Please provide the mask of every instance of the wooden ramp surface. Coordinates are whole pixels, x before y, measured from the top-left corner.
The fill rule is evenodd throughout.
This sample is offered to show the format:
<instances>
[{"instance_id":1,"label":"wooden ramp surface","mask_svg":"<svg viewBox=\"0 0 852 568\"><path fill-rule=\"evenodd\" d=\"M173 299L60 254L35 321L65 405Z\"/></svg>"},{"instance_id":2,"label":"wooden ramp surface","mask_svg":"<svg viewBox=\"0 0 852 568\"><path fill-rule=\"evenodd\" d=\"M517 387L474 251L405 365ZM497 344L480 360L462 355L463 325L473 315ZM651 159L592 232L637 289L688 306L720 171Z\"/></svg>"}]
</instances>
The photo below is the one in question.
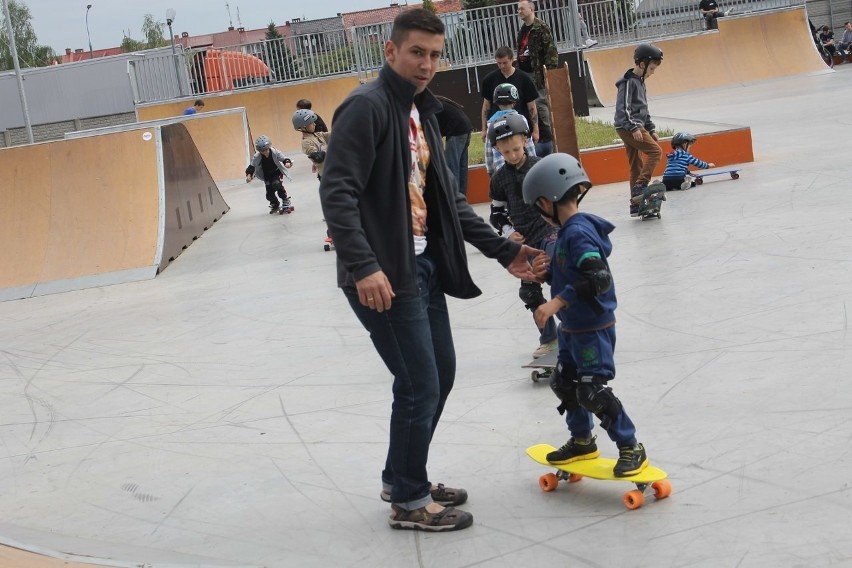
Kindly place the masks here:
<instances>
[{"instance_id":1,"label":"wooden ramp surface","mask_svg":"<svg viewBox=\"0 0 852 568\"><path fill-rule=\"evenodd\" d=\"M179 123L142 131L135 130L17 147L0 150L0 166L5 182L0 190L4 206L0 210L0 301L153 278L229 209L184 125Z\"/></svg>"},{"instance_id":2,"label":"wooden ramp surface","mask_svg":"<svg viewBox=\"0 0 852 568\"><path fill-rule=\"evenodd\" d=\"M665 53L663 63L647 82L649 96L662 96L817 72L832 72L820 58L810 34L806 13L802 7L739 17L730 17L719 19L719 31L653 42ZM621 47L594 49L584 52L596 94L603 105L614 106L617 90L614 83L632 66L635 43Z\"/></svg>"}]
</instances>

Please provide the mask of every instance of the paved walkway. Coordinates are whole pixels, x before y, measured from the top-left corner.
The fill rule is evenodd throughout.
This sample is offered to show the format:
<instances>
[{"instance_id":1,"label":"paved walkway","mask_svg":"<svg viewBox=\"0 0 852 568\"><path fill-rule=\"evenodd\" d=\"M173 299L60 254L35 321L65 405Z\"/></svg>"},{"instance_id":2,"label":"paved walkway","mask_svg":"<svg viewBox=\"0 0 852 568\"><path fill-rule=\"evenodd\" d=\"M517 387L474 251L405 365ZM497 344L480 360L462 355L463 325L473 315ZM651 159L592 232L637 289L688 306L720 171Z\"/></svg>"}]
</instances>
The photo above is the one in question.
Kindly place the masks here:
<instances>
[{"instance_id":1,"label":"paved walkway","mask_svg":"<svg viewBox=\"0 0 852 568\"><path fill-rule=\"evenodd\" d=\"M433 444L430 472L434 480L468 488L475 526L459 533L432 535L392 531L387 525L388 507L378 499L391 396L390 378L334 284L334 254L322 251L324 231L314 181L301 157L291 189L297 211L289 216L268 216L261 186L240 184L222 191L233 210L154 280L0 304L0 510L0 541L26 543L43 550L111 559L114 566L423 566L427 567L608 566L758 567L842 565L852 556L850 471L852 467L852 360L846 303L852 301L852 220L849 190L852 64L831 74L662 99L650 98L654 116L752 125L757 162L745 165L738 181L717 178L692 191L670 194L660 222L628 219L626 184L595 187L582 207L616 222L612 263L619 299L616 391L631 413L653 463L667 470L675 490L671 498L628 512L619 499L629 485L586 481L544 494L536 481L547 470L525 457L524 448L538 442L562 443L568 437L550 390L520 368L537 344L531 317L517 300L517 283L495 263L471 251L471 269L484 294L475 300L449 302L459 357L457 384ZM603 454L614 455L614 446L599 433Z\"/></svg>"}]
</instances>

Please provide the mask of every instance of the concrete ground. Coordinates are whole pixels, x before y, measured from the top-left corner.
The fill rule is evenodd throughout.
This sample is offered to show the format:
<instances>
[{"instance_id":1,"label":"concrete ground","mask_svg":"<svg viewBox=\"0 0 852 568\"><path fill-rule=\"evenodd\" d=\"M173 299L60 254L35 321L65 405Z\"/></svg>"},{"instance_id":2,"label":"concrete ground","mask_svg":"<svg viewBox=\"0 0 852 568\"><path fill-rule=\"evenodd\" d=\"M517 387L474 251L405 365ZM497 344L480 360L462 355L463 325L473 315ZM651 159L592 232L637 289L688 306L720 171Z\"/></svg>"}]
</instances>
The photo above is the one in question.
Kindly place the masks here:
<instances>
[{"instance_id":1,"label":"concrete ground","mask_svg":"<svg viewBox=\"0 0 852 568\"><path fill-rule=\"evenodd\" d=\"M547 470L525 456L525 447L540 442L562 444L568 436L548 386L531 382L524 365L538 342L531 318L517 299L517 283L495 263L470 250L471 269L484 294L473 300L450 302L459 363L456 386L431 449L430 474L434 481L468 488L475 525L466 531L437 535L390 530L387 505L378 498L387 433L392 381L335 285L334 254L322 251L324 231L314 180L301 156L290 188L297 210L290 216L268 216L261 186L238 184L222 191L233 210L152 281L0 303L0 542L67 558L114 566L401 566L450 567L585 566L755 567L851 565L852 386L847 304L852 302L852 212L849 195L852 68L851 64L832 73L655 100L650 80L651 111L663 121L704 120L752 126L756 162L743 165L741 180L714 178L694 190L670 194L659 221L640 222L627 216L627 183L594 188L582 208L614 221L612 266L619 298L616 392L631 413L653 464L669 471L673 496L629 512L620 501L629 484L587 480L544 494L536 481ZM614 456L615 447L599 432L603 454Z\"/></svg>"}]
</instances>

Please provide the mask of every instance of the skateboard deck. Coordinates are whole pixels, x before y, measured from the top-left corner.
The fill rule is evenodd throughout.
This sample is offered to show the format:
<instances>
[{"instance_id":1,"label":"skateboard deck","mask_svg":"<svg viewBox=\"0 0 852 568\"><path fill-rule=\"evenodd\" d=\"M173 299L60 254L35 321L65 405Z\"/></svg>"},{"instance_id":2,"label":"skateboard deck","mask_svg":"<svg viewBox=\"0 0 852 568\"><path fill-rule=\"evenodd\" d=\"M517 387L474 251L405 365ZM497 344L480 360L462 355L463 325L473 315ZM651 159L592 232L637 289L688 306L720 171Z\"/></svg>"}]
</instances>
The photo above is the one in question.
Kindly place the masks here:
<instances>
[{"instance_id":1,"label":"skateboard deck","mask_svg":"<svg viewBox=\"0 0 852 568\"><path fill-rule=\"evenodd\" d=\"M543 378L549 378L558 361L558 351L555 350L539 358L534 359L527 364L522 366L522 368L526 368L533 369L530 374L530 377L533 382L538 382Z\"/></svg>"},{"instance_id":2,"label":"skateboard deck","mask_svg":"<svg viewBox=\"0 0 852 568\"><path fill-rule=\"evenodd\" d=\"M636 489L626 492L623 496L623 503L629 509L635 509L640 507L645 503L645 491L651 486L654 496L657 500L666 498L671 494L672 488L665 471L650 465L636 475L625 477L615 477L612 470L617 460L609 458L598 458L587 460L581 460L566 464L551 464L546 459L547 454L558 449L548 444L539 444L528 447L526 452L535 462L558 469L556 473L548 473L539 477L539 487L546 492L554 491L557 487L560 480L564 480L574 483L585 477L601 480L629 482L635 485Z\"/></svg>"},{"instance_id":3,"label":"skateboard deck","mask_svg":"<svg viewBox=\"0 0 852 568\"><path fill-rule=\"evenodd\" d=\"M730 169L728 170L723 170L706 173L690 172L690 174L695 178L694 180L696 185L700 185L704 182L703 178L706 177L726 174L730 175L731 179L736 180L740 177L739 173L740 169Z\"/></svg>"},{"instance_id":4,"label":"skateboard deck","mask_svg":"<svg viewBox=\"0 0 852 568\"><path fill-rule=\"evenodd\" d=\"M665 185L660 182L650 183L643 191L642 194L634 197L633 201L639 203L639 216L643 221L652 218L661 219L660 211L662 204L666 199L665 195L666 189Z\"/></svg>"}]
</instances>

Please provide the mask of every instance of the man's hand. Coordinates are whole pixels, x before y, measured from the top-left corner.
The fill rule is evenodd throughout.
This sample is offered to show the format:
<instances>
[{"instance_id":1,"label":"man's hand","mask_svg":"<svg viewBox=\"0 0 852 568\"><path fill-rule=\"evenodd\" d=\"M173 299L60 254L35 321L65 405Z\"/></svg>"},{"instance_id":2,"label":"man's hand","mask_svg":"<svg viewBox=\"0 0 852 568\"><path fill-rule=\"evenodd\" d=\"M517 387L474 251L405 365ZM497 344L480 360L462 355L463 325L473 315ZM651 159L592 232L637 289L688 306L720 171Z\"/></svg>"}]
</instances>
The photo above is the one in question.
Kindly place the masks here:
<instances>
[{"instance_id":1,"label":"man's hand","mask_svg":"<svg viewBox=\"0 0 852 568\"><path fill-rule=\"evenodd\" d=\"M659 139L657 134L655 131L649 133L653 140L658 141Z\"/></svg>"},{"instance_id":2,"label":"man's hand","mask_svg":"<svg viewBox=\"0 0 852 568\"><path fill-rule=\"evenodd\" d=\"M508 239L518 243L522 245L525 241L525 237L519 231L515 230L507 236Z\"/></svg>"},{"instance_id":3,"label":"man's hand","mask_svg":"<svg viewBox=\"0 0 852 568\"><path fill-rule=\"evenodd\" d=\"M632 132L632 136L635 141L640 142L643 140L643 135L641 129L637 129Z\"/></svg>"},{"instance_id":4,"label":"man's hand","mask_svg":"<svg viewBox=\"0 0 852 568\"><path fill-rule=\"evenodd\" d=\"M392 300L395 296L391 286L386 276L383 271L378 271L360 280L355 283L358 293L359 300L361 304L380 313L390 309Z\"/></svg>"},{"instance_id":5,"label":"man's hand","mask_svg":"<svg viewBox=\"0 0 852 568\"><path fill-rule=\"evenodd\" d=\"M548 320L556 314L561 308L568 306L562 299L557 296L537 308L534 314L534 318L536 323L539 328L544 328Z\"/></svg>"},{"instance_id":6,"label":"man's hand","mask_svg":"<svg viewBox=\"0 0 852 568\"><path fill-rule=\"evenodd\" d=\"M541 282L534 273L530 264L527 259L532 256L545 255L544 251L525 245L521 245L521 249L513 260L506 268L511 274L520 279L535 282Z\"/></svg>"}]
</instances>

